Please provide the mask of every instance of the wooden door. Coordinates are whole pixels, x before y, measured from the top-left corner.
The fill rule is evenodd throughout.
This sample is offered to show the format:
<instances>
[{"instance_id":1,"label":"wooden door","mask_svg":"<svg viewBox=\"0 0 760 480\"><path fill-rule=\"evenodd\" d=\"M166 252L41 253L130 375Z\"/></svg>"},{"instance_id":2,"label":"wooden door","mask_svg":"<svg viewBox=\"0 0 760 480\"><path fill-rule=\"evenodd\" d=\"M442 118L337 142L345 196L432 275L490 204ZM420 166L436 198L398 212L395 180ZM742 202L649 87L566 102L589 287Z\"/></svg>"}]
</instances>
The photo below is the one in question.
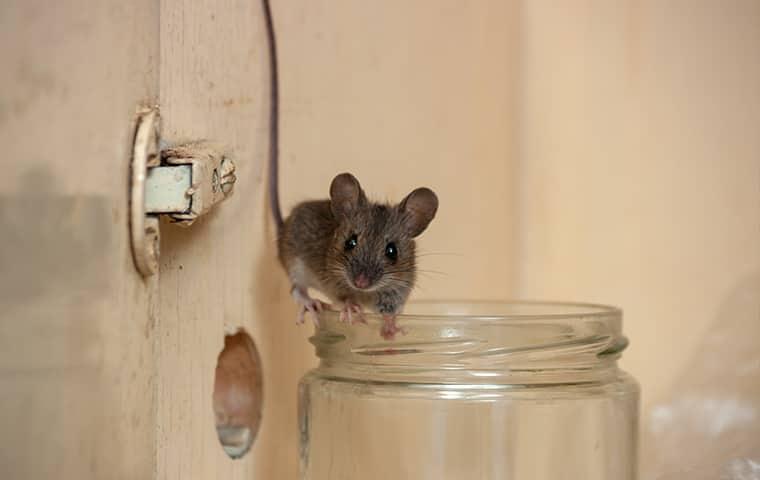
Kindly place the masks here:
<instances>
[{"instance_id":1,"label":"wooden door","mask_svg":"<svg viewBox=\"0 0 760 480\"><path fill-rule=\"evenodd\" d=\"M136 107L158 101L158 5L150 0L93 2L74 0L55 2L18 0L0 4L0 142L3 146L0 181L0 471L5 479L154 478L156 441L156 334L158 330L158 279L142 280L133 266L128 233L127 182Z\"/></svg>"},{"instance_id":2,"label":"wooden door","mask_svg":"<svg viewBox=\"0 0 760 480\"><path fill-rule=\"evenodd\" d=\"M295 312L275 258L273 232L266 213L263 162L268 146L268 66L261 2L198 1L87 2L68 0L59 3L13 1L0 6L3 69L0 73L0 139L4 147L0 188L0 302L0 471L10 479L69 478L293 478L297 467L295 390L298 378L313 361L306 338L311 331L293 326ZM213 141L236 163L238 180L234 196L187 230L163 223L160 274L144 280L135 270L130 250L128 222L129 159L137 109L144 105L160 106L164 145L202 139ZM212 403L215 367L226 334L242 326L257 342L266 370L266 416L255 449L241 460L230 460L217 440Z\"/></svg>"}]
</instances>

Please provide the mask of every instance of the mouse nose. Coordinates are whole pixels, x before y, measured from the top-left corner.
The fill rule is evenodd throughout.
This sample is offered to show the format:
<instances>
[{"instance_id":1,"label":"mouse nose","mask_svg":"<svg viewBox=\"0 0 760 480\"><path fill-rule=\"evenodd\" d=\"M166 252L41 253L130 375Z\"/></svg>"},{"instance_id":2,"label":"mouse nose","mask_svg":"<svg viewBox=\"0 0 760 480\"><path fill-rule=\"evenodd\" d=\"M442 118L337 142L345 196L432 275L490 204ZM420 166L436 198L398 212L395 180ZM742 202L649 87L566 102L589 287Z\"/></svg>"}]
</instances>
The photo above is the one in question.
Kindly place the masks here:
<instances>
[{"instance_id":1,"label":"mouse nose","mask_svg":"<svg viewBox=\"0 0 760 480\"><path fill-rule=\"evenodd\" d=\"M362 289L367 288L369 287L371 283L369 278L363 273L361 273L354 278L354 283L357 287Z\"/></svg>"}]
</instances>

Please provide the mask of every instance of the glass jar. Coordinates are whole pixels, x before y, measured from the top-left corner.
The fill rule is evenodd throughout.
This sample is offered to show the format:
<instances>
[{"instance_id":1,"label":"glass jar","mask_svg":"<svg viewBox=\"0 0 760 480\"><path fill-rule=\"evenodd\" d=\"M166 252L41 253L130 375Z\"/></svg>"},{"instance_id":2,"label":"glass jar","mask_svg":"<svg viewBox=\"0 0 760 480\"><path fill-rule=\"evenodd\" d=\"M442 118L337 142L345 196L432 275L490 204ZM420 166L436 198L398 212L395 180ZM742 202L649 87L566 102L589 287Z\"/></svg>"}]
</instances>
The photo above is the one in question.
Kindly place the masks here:
<instances>
[{"instance_id":1,"label":"glass jar","mask_svg":"<svg viewBox=\"0 0 760 480\"><path fill-rule=\"evenodd\" d=\"M312 340L321 363L303 377L299 387L299 410L301 479L316 480L420 479L439 480L635 480L637 469L638 382L617 367L617 361L628 342L622 334L622 311L612 307L561 303L410 303L397 323L406 331L391 342L380 338L381 318L367 314L368 325L344 325L335 312L325 312Z\"/></svg>"}]
</instances>

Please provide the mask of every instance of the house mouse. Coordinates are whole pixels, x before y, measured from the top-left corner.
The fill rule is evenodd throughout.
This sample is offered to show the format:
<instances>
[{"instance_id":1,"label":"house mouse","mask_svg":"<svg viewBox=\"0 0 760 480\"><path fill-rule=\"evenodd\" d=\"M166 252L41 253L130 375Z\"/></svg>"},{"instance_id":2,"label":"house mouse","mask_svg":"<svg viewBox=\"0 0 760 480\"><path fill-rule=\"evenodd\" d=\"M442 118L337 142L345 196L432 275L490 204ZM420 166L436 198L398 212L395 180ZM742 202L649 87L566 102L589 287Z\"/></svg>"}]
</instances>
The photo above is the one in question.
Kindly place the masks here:
<instances>
[{"instance_id":1,"label":"house mouse","mask_svg":"<svg viewBox=\"0 0 760 480\"><path fill-rule=\"evenodd\" d=\"M279 258L290 279L292 296L300 306L298 323L303 323L305 313L310 312L317 324L317 314L327 306L308 294L309 287L317 290L342 306L340 320L352 323L364 322L363 309L367 309L383 315L382 337L392 339L400 330L395 320L415 284L416 276L415 238L423 232L435 216L438 206L437 195L427 187L416 188L395 206L369 201L358 180L349 173L338 174L329 187L329 199L303 202L295 206L288 218L282 218L278 190L279 103L276 43L269 0L263 0L269 45L271 84L270 118L269 177L270 205L277 230Z\"/></svg>"}]
</instances>

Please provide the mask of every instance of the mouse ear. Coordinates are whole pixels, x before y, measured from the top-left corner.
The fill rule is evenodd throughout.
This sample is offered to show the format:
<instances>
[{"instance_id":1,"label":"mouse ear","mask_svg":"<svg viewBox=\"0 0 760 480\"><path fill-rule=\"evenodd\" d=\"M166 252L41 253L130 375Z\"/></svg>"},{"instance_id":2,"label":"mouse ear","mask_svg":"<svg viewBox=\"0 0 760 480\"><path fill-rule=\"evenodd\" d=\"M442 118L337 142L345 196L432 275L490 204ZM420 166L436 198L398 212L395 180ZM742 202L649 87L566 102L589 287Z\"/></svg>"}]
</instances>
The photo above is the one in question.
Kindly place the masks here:
<instances>
[{"instance_id":1,"label":"mouse ear","mask_svg":"<svg viewBox=\"0 0 760 480\"><path fill-rule=\"evenodd\" d=\"M403 216L404 225L408 234L412 237L416 237L424 231L435 216L438 206L438 200L436 194L428 188L423 187L413 190L399 205L399 209Z\"/></svg>"},{"instance_id":2,"label":"mouse ear","mask_svg":"<svg viewBox=\"0 0 760 480\"><path fill-rule=\"evenodd\" d=\"M366 198L357 179L349 173L342 173L335 177L332 182L330 188L331 207L333 213L336 217L345 216L349 214L358 207L366 202Z\"/></svg>"}]
</instances>

